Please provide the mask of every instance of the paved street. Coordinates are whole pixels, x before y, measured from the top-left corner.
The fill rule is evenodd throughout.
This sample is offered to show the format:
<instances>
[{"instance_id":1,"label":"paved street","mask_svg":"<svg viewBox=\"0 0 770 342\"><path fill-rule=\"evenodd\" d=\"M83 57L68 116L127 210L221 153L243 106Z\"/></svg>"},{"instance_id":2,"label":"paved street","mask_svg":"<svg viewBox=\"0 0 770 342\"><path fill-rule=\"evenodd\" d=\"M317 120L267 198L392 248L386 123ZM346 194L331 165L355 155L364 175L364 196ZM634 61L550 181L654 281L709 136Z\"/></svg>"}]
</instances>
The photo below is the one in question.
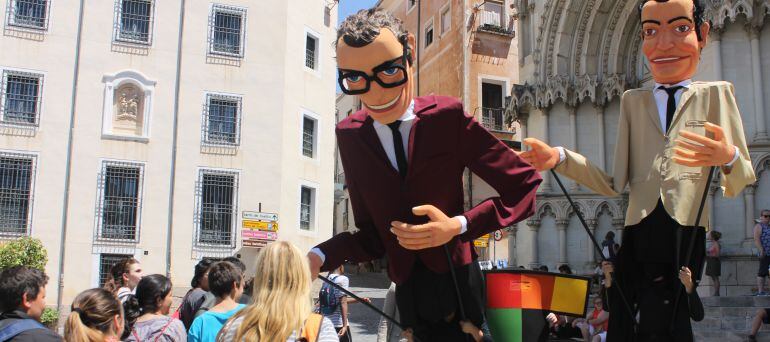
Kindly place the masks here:
<instances>
[{"instance_id":1,"label":"paved street","mask_svg":"<svg viewBox=\"0 0 770 342\"><path fill-rule=\"evenodd\" d=\"M390 282L385 273L363 273L359 275L353 274L347 274L350 280L351 291L363 297L369 297L374 305L379 308L383 306L385 295L389 286ZM364 305L358 304L349 305L350 311L349 319L354 342L375 342L377 335L377 329L379 321L379 315Z\"/></svg>"}]
</instances>

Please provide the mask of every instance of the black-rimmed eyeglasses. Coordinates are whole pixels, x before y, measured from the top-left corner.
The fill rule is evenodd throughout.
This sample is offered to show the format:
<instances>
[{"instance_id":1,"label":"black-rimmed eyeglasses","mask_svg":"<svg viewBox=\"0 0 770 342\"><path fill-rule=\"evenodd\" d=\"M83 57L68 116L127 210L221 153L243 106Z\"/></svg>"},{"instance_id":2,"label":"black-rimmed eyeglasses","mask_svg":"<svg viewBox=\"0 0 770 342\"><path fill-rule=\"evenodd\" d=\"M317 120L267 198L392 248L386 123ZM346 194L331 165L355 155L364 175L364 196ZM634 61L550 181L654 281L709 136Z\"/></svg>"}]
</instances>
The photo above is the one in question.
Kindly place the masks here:
<instances>
[{"instance_id":1,"label":"black-rimmed eyeglasses","mask_svg":"<svg viewBox=\"0 0 770 342\"><path fill-rule=\"evenodd\" d=\"M407 69L407 56L406 51L402 56L392 60L387 61L372 69L373 76L369 76L366 72L355 70L346 70L338 69L338 82L343 93L350 95L356 95L368 92L372 81L377 82L382 88L392 88L402 85L408 81Z\"/></svg>"}]
</instances>

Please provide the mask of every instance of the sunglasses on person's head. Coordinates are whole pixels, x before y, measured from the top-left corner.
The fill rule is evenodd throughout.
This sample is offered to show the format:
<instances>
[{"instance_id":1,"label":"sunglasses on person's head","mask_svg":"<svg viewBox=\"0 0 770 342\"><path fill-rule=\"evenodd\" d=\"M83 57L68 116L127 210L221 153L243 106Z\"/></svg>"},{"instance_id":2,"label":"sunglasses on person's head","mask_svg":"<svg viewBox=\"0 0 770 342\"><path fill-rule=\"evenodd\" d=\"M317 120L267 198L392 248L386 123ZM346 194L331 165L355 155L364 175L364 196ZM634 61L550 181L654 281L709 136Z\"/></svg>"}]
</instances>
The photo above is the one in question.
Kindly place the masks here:
<instances>
[{"instance_id":1,"label":"sunglasses on person's head","mask_svg":"<svg viewBox=\"0 0 770 342\"><path fill-rule=\"evenodd\" d=\"M392 60L387 61L372 69L373 76L369 76L365 71L338 69L338 82L343 93L350 95L356 95L365 93L370 90L371 82L374 81L384 88L393 88L402 85L407 82L408 78L406 69L409 58L408 50L405 46L403 55Z\"/></svg>"}]
</instances>

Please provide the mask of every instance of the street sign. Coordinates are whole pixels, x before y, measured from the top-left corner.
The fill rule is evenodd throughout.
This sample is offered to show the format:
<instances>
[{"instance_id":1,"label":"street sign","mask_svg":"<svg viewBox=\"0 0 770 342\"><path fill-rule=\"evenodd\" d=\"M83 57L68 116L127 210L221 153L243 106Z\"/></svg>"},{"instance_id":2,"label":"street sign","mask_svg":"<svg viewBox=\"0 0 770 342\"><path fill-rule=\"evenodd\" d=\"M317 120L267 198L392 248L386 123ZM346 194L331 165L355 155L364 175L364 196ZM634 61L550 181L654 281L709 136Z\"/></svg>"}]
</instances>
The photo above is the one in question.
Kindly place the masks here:
<instances>
[{"instance_id":1,"label":"street sign","mask_svg":"<svg viewBox=\"0 0 770 342\"><path fill-rule=\"evenodd\" d=\"M247 230L242 230L242 237L245 239L255 239L268 240L272 241L277 240L278 234L275 232L269 232L256 230Z\"/></svg>"},{"instance_id":2,"label":"street sign","mask_svg":"<svg viewBox=\"0 0 770 342\"><path fill-rule=\"evenodd\" d=\"M262 248L267 246L271 241L265 240L245 240L244 238L243 243L243 247L253 247Z\"/></svg>"},{"instance_id":3,"label":"street sign","mask_svg":"<svg viewBox=\"0 0 770 342\"><path fill-rule=\"evenodd\" d=\"M242 224L243 228L263 230L266 231L272 231L274 232L278 230L278 224L275 222L258 221L252 220L247 220L243 219Z\"/></svg>"},{"instance_id":4,"label":"street sign","mask_svg":"<svg viewBox=\"0 0 770 342\"><path fill-rule=\"evenodd\" d=\"M278 215L274 213L265 213L250 211L243 211L242 216L243 220L269 221L278 221Z\"/></svg>"},{"instance_id":5,"label":"street sign","mask_svg":"<svg viewBox=\"0 0 770 342\"><path fill-rule=\"evenodd\" d=\"M485 240L478 239L474 240L474 246L479 247L487 248L488 246L488 240Z\"/></svg>"},{"instance_id":6,"label":"street sign","mask_svg":"<svg viewBox=\"0 0 770 342\"><path fill-rule=\"evenodd\" d=\"M503 232L500 230L498 230L494 232L494 240L497 241L501 241L503 237Z\"/></svg>"},{"instance_id":7,"label":"street sign","mask_svg":"<svg viewBox=\"0 0 770 342\"><path fill-rule=\"evenodd\" d=\"M278 215L273 213L266 213L251 211L242 211L242 227L241 231L243 246L246 247L255 247L260 248L265 246L269 243L278 239Z\"/></svg>"}]
</instances>

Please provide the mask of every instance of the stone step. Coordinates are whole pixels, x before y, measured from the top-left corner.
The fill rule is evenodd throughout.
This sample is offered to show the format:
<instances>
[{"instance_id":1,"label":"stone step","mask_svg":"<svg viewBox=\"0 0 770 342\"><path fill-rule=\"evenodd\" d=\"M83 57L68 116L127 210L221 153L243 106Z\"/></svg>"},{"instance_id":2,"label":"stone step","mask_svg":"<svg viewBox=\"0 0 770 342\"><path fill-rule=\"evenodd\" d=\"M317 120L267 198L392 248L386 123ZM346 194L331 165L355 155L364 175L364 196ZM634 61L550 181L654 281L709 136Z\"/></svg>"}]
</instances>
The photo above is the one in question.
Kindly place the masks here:
<instances>
[{"instance_id":1,"label":"stone step","mask_svg":"<svg viewBox=\"0 0 770 342\"><path fill-rule=\"evenodd\" d=\"M749 330L744 331L694 331L694 341L703 342L743 342L747 341ZM760 332L757 336L757 341L762 342L770 342L770 333L766 333Z\"/></svg>"},{"instance_id":2,"label":"stone step","mask_svg":"<svg viewBox=\"0 0 770 342\"><path fill-rule=\"evenodd\" d=\"M764 307L770 307L770 296L724 296L716 297L711 296L711 297L701 297L704 307L753 307L757 308Z\"/></svg>"}]
</instances>

